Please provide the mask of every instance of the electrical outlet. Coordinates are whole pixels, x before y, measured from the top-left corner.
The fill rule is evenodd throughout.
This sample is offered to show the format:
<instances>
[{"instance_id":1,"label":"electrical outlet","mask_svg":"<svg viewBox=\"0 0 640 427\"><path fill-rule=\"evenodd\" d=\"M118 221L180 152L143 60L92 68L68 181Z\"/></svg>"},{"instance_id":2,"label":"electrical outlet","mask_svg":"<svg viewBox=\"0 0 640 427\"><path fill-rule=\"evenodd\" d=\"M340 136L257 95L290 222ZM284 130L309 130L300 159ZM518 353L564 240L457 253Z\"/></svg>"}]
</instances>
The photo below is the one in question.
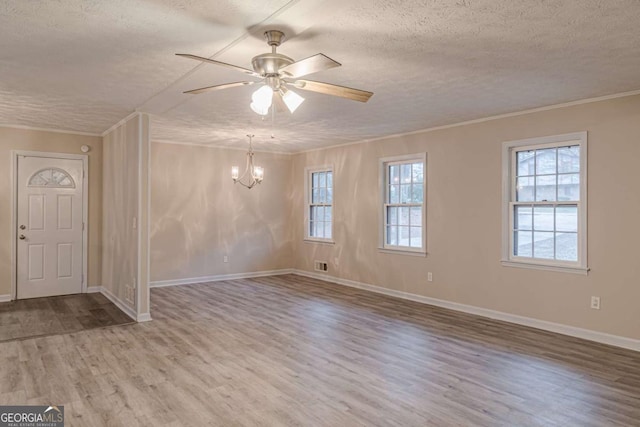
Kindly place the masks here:
<instances>
[{"instance_id":1,"label":"electrical outlet","mask_svg":"<svg viewBox=\"0 0 640 427\"><path fill-rule=\"evenodd\" d=\"M223 256L223 261L224 263L228 263L228 256L226 255Z\"/></svg>"},{"instance_id":2,"label":"electrical outlet","mask_svg":"<svg viewBox=\"0 0 640 427\"><path fill-rule=\"evenodd\" d=\"M428 274L427 278L429 282L432 282L433 280L433 276L432 272L428 272Z\"/></svg>"},{"instance_id":3,"label":"electrical outlet","mask_svg":"<svg viewBox=\"0 0 640 427\"><path fill-rule=\"evenodd\" d=\"M600 308L600 297L596 296L592 296L591 299L591 309L594 309L599 310Z\"/></svg>"}]
</instances>

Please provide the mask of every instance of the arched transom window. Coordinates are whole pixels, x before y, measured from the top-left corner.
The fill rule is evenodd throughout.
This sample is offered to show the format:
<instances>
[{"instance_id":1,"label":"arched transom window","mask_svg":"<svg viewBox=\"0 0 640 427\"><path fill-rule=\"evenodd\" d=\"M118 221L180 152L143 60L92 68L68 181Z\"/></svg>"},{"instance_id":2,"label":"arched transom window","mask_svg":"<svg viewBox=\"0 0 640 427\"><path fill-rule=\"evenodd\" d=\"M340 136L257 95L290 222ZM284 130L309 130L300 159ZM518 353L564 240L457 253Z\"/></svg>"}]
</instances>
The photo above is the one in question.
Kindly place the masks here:
<instances>
[{"instance_id":1,"label":"arched transom window","mask_svg":"<svg viewBox=\"0 0 640 427\"><path fill-rule=\"evenodd\" d=\"M33 174L29 180L28 186L33 187L63 188L75 188L75 183L72 177L64 170L57 168L45 168Z\"/></svg>"}]
</instances>

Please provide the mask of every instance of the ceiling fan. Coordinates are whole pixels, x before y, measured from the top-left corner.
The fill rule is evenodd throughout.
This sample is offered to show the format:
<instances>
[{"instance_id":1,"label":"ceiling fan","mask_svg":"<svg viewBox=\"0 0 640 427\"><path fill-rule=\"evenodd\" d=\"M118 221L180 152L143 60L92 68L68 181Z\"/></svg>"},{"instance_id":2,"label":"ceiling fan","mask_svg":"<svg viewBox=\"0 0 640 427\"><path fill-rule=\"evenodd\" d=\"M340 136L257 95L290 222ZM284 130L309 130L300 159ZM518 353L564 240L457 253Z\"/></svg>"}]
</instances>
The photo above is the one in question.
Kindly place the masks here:
<instances>
[{"instance_id":1,"label":"ceiling fan","mask_svg":"<svg viewBox=\"0 0 640 427\"><path fill-rule=\"evenodd\" d=\"M374 93L366 91L312 80L300 80L299 78L310 74L340 66L341 64L321 53L312 56L298 61L276 52L276 48L284 41L284 33L277 30L269 30L264 33L268 45L272 47L272 52L255 56L252 60L253 70L222 62L190 54L175 54L179 56L234 69L250 76L262 79L264 85L253 93L251 106L252 110L259 114L264 115L268 114L269 109L275 102L275 109L282 110L288 109L292 113L305 99L293 91L290 87L344 98L362 102L367 102ZM260 81L240 81L195 89L183 92L189 94L198 94L218 90L260 83Z\"/></svg>"}]
</instances>

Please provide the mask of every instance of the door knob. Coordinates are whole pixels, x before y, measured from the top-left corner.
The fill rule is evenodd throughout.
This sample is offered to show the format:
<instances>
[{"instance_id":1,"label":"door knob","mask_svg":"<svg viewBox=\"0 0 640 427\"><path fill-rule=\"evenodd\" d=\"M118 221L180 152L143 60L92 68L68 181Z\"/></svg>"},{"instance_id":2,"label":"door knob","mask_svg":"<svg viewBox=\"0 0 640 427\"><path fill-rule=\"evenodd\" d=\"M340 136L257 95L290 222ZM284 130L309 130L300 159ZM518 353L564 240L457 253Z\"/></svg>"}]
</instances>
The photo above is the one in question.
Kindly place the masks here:
<instances>
[{"instance_id":1,"label":"door knob","mask_svg":"<svg viewBox=\"0 0 640 427\"><path fill-rule=\"evenodd\" d=\"M25 240L26 238L26 236L21 234L19 237L20 240Z\"/></svg>"},{"instance_id":2,"label":"door knob","mask_svg":"<svg viewBox=\"0 0 640 427\"><path fill-rule=\"evenodd\" d=\"M26 226L24 225L20 225L20 227L18 227L22 230L25 230L26 228Z\"/></svg>"}]
</instances>

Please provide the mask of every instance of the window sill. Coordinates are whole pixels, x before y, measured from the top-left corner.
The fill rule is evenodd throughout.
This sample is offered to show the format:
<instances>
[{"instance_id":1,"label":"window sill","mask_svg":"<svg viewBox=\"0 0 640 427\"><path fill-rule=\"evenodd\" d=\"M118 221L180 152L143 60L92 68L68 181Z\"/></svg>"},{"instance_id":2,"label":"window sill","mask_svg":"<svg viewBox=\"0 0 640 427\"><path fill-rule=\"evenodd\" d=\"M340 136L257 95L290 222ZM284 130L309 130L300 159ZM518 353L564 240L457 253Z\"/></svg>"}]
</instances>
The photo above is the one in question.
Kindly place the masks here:
<instances>
[{"instance_id":1,"label":"window sill","mask_svg":"<svg viewBox=\"0 0 640 427\"><path fill-rule=\"evenodd\" d=\"M427 253L426 252L418 251L414 251L398 249L393 249L378 247L378 251L382 253L401 255L413 256L418 257L426 257Z\"/></svg>"},{"instance_id":2,"label":"window sill","mask_svg":"<svg viewBox=\"0 0 640 427\"><path fill-rule=\"evenodd\" d=\"M501 260L501 264L507 267L511 267L528 269L543 270L559 272L577 274L583 275L587 275L590 269L587 267L574 267L554 265L544 264L540 264L525 262L521 262L506 260Z\"/></svg>"},{"instance_id":3,"label":"window sill","mask_svg":"<svg viewBox=\"0 0 640 427\"><path fill-rule=\"evenodd\" d=\"M303 241L304 243L317 244L331 245L335 245L335 241L331 240L324 240L308 238L304 238Z\"/></svg>"}]
</instances>

